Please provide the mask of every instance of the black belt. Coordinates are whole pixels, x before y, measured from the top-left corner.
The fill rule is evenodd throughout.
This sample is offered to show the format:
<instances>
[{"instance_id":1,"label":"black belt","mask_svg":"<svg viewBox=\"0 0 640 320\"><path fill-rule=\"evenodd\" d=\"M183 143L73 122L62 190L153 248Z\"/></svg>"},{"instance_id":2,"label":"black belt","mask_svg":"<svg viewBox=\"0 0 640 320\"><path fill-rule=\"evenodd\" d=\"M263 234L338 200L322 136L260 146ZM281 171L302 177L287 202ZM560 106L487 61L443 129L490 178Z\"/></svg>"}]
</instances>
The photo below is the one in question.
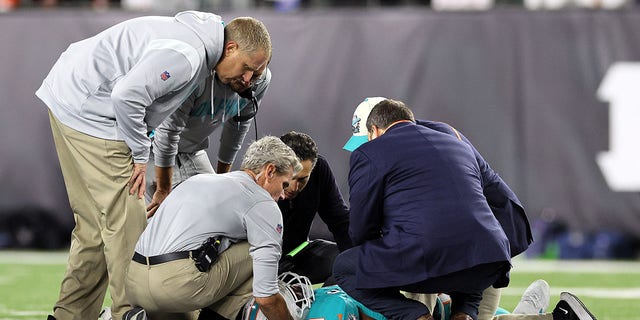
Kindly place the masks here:
<instances>
[{"instance_id":1,"label":"black belt","mask_svg":"<svg viewBox=\"0 0 640 320\"><path fill-rule=\"evenodd\" d=\"M154 265L172 261L181 259L185 259L193 256L198 257L197 250L190 251L183 251L170 253L154 256L146 257L136 252L135 251L132 260L141 264L147 264L147 258L148 260L148 265Z\"/></svg>"}]
</instances>

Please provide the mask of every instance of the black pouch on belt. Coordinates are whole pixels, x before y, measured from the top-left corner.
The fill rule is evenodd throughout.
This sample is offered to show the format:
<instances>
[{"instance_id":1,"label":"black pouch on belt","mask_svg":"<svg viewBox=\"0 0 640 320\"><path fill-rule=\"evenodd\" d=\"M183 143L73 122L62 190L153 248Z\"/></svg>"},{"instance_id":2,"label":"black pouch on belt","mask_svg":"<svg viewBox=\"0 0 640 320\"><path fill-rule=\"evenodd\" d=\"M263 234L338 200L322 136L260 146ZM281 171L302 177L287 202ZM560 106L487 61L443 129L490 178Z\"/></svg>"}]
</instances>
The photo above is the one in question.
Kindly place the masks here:
<instances>
[{"instance_id":1,"label":"black pouch on belt","mask_svg":"<svg viewBox=\"0 0 640 320\"><path fill-rule=\"evenodd\" d=\"M218 255L218 250L220 246L220 240L216 237L211 237L206 240L198 250L198 254L193 257L196 266L199 271L204 272L208 272L213 264L216 262Z\"/></svg>"}]
</instances>

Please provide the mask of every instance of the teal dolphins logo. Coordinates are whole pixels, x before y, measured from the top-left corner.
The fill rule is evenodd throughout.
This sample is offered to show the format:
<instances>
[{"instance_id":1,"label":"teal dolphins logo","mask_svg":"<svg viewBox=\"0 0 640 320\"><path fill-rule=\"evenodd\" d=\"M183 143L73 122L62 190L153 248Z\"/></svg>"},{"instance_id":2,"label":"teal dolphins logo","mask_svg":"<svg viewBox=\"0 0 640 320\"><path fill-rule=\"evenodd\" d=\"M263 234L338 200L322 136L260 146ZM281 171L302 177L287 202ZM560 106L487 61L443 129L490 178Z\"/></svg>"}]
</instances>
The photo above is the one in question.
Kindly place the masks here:
<instances>
[{"instance_id":1,"label":"teal dolphins logo","mask_svg":"<svg viewBox=\"0 0 640 320\"><path fill-rule=\"evenodd\" d=\"M360 132L360 126L361 118L360 118L356 115L354 115L352 120L352 124L351 125L353 134L361 133Z\"/></svg>"}]
</instances>

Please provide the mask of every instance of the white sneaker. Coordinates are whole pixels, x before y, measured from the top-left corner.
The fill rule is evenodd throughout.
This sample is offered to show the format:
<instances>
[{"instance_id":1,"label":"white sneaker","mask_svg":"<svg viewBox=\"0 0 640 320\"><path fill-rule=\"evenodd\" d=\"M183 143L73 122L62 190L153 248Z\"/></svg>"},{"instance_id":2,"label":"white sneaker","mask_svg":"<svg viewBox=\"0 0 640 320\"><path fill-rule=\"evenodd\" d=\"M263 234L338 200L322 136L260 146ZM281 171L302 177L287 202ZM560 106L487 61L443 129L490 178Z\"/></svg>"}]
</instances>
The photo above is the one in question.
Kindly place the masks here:
<instances>
[{"instance_id":1,"label":"white sneaker","mask_svg":"<svg viewBox=\"0 0 640 320\"><path fill-rule=\"evenodd\" d=\"M110 308L111 307L105 307L105 309L103 309L99 315L99 320L112 320L112 314Z\"/></svg>"},{"instance_id":2,"label":"white sneaker","mask_svg":"<svg viewBox=\"0 0 640 320\"><path fill-rule=\"evenodd\" d=\"M538 279L529 285L528 287L524 292L520 301L512 313L515 314L540 314L545 313L549 305L550 295L550 291L548 283L542 279Z\"/></svg>"}]
</instances>

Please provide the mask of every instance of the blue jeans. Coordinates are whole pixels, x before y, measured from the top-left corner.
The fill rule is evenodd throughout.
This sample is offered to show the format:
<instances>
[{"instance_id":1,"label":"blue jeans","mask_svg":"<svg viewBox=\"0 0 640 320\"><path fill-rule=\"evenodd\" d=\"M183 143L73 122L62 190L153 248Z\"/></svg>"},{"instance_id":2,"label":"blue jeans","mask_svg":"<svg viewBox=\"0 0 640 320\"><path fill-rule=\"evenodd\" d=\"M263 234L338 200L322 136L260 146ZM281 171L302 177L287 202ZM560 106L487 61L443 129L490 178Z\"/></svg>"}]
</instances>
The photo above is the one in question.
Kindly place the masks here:
<instances>
[{"instance_id":1,"label":"blue jeans","mask_svg":"<svg viewBox=\"0 0 640 320\"><path fill-rule=\"evenodd\" d=\"M423 315L429 314L430 310L422 303L405 297L399 291L404 291L416 293L448 293L452 299L452 314L462 312L477 320L478 307L481 300L483 290L505 277L510 267L509 262L498 262L478 265L471 268L414 283L396 287L369 289L358 288L356 284L356 270L358 262L359 247L354 247L343 252L336 257L333 270L334 276L339 286L349 295L369 308L382 314L389 319L401 319L414 320Z\"/></svg>"}]
</instances>

